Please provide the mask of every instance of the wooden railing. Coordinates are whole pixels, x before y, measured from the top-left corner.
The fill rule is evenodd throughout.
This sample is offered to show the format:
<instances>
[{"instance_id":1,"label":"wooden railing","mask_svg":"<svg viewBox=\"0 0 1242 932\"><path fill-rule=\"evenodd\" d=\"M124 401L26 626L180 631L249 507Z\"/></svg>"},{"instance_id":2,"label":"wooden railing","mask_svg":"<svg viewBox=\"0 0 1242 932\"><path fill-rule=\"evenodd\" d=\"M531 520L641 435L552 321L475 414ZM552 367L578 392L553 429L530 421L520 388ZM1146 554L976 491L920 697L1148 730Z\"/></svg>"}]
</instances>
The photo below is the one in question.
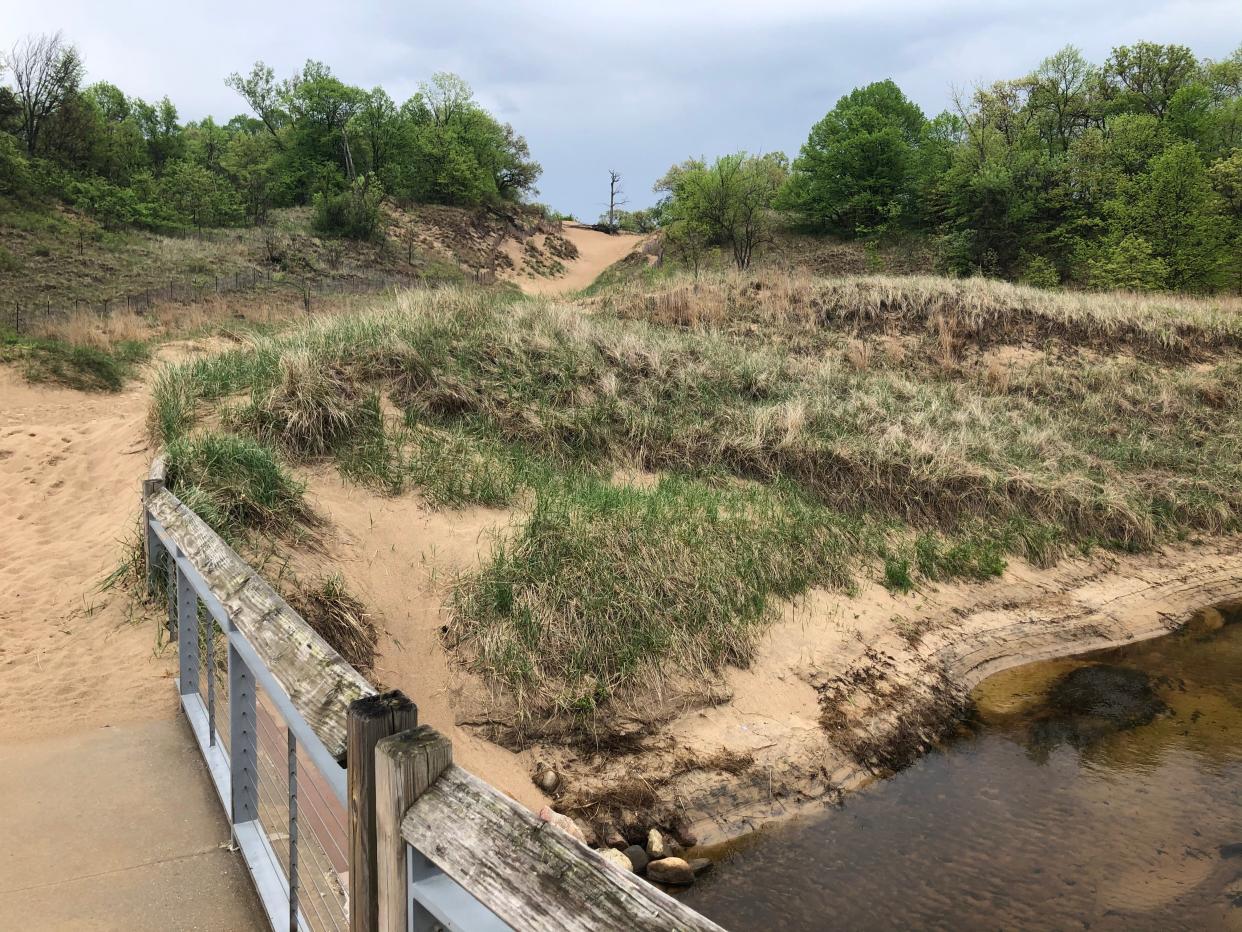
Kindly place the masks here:
<instances>
[{"instance_id":1,"label":"wooden railing","mask_svg":"<svg viewBox=\"0 0 1242 932\"><path fill-rule=\"evenodd\" d=\"M381 694L337 654L244 560L166 487L163 463L157 459L142 491L148 583L153 592L167 572L170 628L177 632L181 701L273 930L400 930L719 930L714 923L534 815L480 779L453 765L450 739L419 723L416 705L398 691ZM217 707L226 711L227 728L217 728Z\"/></svg>"}]
</instances>

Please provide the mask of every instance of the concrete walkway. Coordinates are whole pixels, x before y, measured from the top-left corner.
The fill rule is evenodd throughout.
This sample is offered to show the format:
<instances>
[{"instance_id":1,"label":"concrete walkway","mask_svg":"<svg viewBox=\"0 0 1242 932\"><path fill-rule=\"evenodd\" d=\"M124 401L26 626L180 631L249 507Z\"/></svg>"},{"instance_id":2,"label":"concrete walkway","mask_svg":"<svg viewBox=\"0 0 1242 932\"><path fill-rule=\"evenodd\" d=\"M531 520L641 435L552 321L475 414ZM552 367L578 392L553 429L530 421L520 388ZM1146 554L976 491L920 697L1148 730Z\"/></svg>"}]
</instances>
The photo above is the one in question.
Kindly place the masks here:
<instances>
[{"instance_id":1,"label":"concrete walkway","mask_svg":"<svg viewBox=\"0 0 1242 932\"><path fill-rule=\"evenodd\" d=\"M43 930L245 930L265 928L262 910L239 853L229 850L228 825L189 728L179 717L68 734L41 741L0 743L0 929Z\"/></svg>"}]
</instances>

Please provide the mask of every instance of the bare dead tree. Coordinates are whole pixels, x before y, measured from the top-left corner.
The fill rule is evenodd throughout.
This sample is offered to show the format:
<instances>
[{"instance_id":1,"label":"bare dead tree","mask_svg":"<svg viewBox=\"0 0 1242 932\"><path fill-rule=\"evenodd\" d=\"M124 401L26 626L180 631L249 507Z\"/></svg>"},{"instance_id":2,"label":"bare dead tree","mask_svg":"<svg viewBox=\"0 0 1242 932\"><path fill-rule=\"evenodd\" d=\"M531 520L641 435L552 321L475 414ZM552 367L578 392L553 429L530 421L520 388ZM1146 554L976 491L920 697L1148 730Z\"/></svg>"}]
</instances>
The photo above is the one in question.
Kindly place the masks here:
<instances>
[{"instance_id":1,"label":"bare dead tree","mask_svg":"<svg viewBox=\"0 0 1242 932\"><path fill-rule=\"evenodd\" d=\"M45 123L78 88L83 72L82 60L76 48L64 40L60 31L50 35L28 36L14 45L7 58L7 64L13 75L20 110L21 130L29 154L35 156L40 132Z\"/></svg>"},{"instance_id":2,"label":"bare dead tree","mask_svg":"<svg viewBox=\"0 0 1242 932\"><path fill-rule=\"evenodd\" d=\"M617 226L617 209L629 201L624 197L624 192L621 186L621 174L610 169L610 192L608 216L608 228L615 230Z\"/></svg>"}]
</instances>

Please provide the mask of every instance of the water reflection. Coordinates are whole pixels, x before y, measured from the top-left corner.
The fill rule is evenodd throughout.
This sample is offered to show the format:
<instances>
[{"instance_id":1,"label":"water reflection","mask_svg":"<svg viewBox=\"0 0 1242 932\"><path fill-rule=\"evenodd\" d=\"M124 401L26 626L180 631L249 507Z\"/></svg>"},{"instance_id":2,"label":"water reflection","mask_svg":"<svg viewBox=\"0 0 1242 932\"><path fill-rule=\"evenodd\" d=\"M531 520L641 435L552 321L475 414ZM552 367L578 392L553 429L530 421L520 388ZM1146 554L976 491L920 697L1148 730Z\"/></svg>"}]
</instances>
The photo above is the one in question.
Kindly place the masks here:
<instances>
[{"instance_id":1,"label":"water reflection","mask_svg":"<svg viewBox=\"0 0 1242 932\"><path fill-rule=\"evenodd\" d=\"M1242 676L1242 610L1207 611L1176 635L1078 658L1033 665L992 677L975 692L979 719L958 738L904 772L850 799L842 810L764 836L739 848L711 878L688 893L691 904L731 929L794 930L924 928L963 929L1242 929Z\"/></svg>"}]
</instances>

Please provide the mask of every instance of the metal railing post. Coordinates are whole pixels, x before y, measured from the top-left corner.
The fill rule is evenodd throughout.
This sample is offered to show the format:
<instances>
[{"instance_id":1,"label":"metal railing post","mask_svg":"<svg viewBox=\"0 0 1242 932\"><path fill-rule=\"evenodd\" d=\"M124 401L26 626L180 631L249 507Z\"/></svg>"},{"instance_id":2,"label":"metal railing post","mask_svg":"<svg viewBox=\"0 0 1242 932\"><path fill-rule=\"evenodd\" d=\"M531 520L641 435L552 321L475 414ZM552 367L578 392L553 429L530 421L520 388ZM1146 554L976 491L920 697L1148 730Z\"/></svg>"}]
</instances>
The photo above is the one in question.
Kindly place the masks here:
<instances>
[{"instance_id":1,"label":"metal railing post","mask_svg":"<svg viewBox=\"0 0 1242 932\"><path fill-rule=\"evenodd\" d=\"M229 687L230 737L229 753L232 821L234 825L258 819L258 784L256 694L254 677L236 648L230 643L228 657Z\"/></svg>"},{"instance_id":2,"label":"metal railing post","mask_svg":"<svg viewBox=\"0 0 1242 932\"><path fill-rule=\"evenodd\" d=\"M216 663L215 656L216 622L213 616L209 612L206 619L205 667L206 671L207 687L208 747L215 747L216 740L215 698L216 688Z\"/></svg>"},{"instance_id":3,"label":"metal railing post","mask_svg":"<svg viewBox=\"0 0 1242 932\"><path fill-rule=\"evenodd\" d=\"M175 546L171 546L165 549L167 560L167 611L168 615L167 628L170 634L177 631L178 610L177 601L177 594L179 573L176 563L177 552Z\"/></svg>"},{"instance_id":4,"label":"metal railing post","mask_svg":"<svg viewBox=\"0 0 1242 932\"><path fill-rule=\"evenodd\" d=\"M142 522L144 534L146 579L148 595L154 595L158 571L158 554L164 552L164 548L152 526L148 503L151 497L165 485L161 479L146 479L142 485Z\"/></svg>"},{"instance_id":5,"label":"metal railing post","mask_svg":"<svg viewBox=\"0 0 1242 932\"><path fill-rule=\"evenodd\" d=\"M199 643L198 598L187 577L174 560L175 590L180 681L180 694L184 696L199 694Z\"/></svg>"},{"instance_id":6,"label":"metal railing post","mask_svg":"<svg viewBox=\"0 0 1242 932\"><path fill-rule=\"evenodd\" d=\"M297 744L293 729L287 729L288 762L289 862L288 878L289 898L289 932L299 932L298 916L299 910L298 896L299 892L298 873L298 791L297 768Z\"/></svg>"}]
</instances>

